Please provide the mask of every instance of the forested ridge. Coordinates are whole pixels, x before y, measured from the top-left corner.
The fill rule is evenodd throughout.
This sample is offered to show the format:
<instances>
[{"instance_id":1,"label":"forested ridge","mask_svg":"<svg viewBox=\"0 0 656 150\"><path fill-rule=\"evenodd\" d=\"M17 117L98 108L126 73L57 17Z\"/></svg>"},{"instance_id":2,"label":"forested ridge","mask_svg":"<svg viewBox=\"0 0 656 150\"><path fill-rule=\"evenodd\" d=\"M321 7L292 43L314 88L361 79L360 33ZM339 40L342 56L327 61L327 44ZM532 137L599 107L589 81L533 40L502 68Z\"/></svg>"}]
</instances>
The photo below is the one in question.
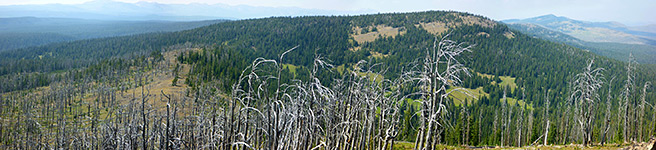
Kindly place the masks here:
<instances>
[{"instance_id":1,"label":"forested ridge","mask_svg":"<svg viewBox=\"0 0 656 150\"><path fill-rule=\"evenodd\" d=\"M547 40L570 45L586 50L589 50L594 53L599 55L604 56L618 60L624 61L628 61L629 57L629 54L633 54L637 62L642 63L650 64L654 64L654 51L653 51L656 47L650 45L634 44L630 44L607 42L590 42L581 40L566 34L548 29L534 24L530 24L512 23L507 25L512 29L517 30L526 34Z\"/></svg>"},{"instance_id":2,"label":"forested ridge","mask_svg":"<svg viewBox=\"0 0 656 150\"><path fill-rule=\"evenodd\" d=\"M516 147L547 144L563 145L573 143L588 145L617 144L645 141L654 136L656 96L649 82L656 82L654 66L638 65L635 61L623 62L596 55L578 48L531 37L481 16L449 11L429 11L425 12L343 16L279 17L230 21L184 31L85 40L0 52L1 106L2 122L0 130L0 142L5 148L140 149L166 148L197 149L227 149L242 148L265 149L347 149L381 149L400 148L400 143L413 142L412 147L438 150L442 146L509 146Z\"/></svg>"},{"instance_id":3,"label":"forested ridge","mask_svg":"<svg viewBox=\"0 0 656 150\"><path fill-rule=\"evenodd\" d=\"M186 30L226 21L227 20L212 20L184 22L156 21L114 21L92 20L65 18L47 18L25 17L18 17L16 18L0 18L0 51L25 48L55 43L87 39L109 37L123 36L157 32L166 32Z\"/></svg>"}]
</instances>

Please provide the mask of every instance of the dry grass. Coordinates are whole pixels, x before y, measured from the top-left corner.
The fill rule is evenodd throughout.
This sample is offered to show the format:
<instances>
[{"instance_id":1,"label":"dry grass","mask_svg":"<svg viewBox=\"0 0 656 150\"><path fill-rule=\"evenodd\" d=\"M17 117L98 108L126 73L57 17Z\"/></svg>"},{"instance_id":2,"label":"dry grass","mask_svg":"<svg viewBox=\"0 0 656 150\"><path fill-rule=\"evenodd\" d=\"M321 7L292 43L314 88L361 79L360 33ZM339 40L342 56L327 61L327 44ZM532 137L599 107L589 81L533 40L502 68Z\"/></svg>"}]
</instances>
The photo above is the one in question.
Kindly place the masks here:
<instances>
[{"instance_id":1,"label":"dry grass","mask_svg":"<svg viewBox=\"0 0 656 150\"><path fill-rule=\"evenodd\" d=\"M474 16L467 16L455 13L450 14L454 16L463 21L456 21L452 20L445 22L420 22L414 25L423 29L434 35L438 35L446 32L450 28L459 26L464 25L478 25L489 28L496 26L497 23L491 20L486 19ZM361 44L374 41L380 37L394 37L397 35L402 35L406 33L403 27L394 28L390 26L382 25L371 26L361 27L357 26L352 28L353 34L350 35L359 44ZM378 31L362 33L362 30L365 29L369 31L374 28ZM360 50L359 46L354 48L350 48L349 50L354 51Z\"/></svg>"},{"instance_id":2,"label":"dry grass","mask_svg":"<svg viewBox=\"0 0 656 150\"><path fill-rule=\"evenodd\" d=\"M434 149L446 149L467 150L486 149L509 150L613 150L625 148L629 147L620 147L616 145L599 146L585 147L581 145L577 145L571 144L573 145L562 145L540 146L535 146L513 147L509 147L487 146L457 146L439 145ZM396 150L414 150L414 143L410 142L402 141L395 141L393 149Z\"/></svg>"},{"instance_id":3,"label":"dry grass","mask_svg":"<svg viewBox=\"0 0 656 150\"><path fill-rule=\"evenodd\" d=\"M469 25L479 25L483 27L490 28L496 26L497 23L491 20L478 17L474 16L468 16L457 13L453 13L449 15L453 15L458 17L458 18L462 20L462 22L452 23L453 25L458 26L462 24Z\"/></svg>"},{"instance_id":4,"label":"dry grass","mask_svg":"<svg viewBox=\"0 0 656 150\"><path fill-rule=\"evenodd\" d=\"M176 55L181 51L175 50L173 51L169 51L163 54L165 60L157 64L161 67L167 68L169 71L164 71L155 69L145 72L148 76L147 83L143 86L144 94L147 94L149 89L148 102L153 108L160 111L166 109L166 98L160 93L163 92L169 95L173 95L176 97L185 93L188 87L184 82L188 73L189 73L191 66L187 64L179 64L180 66L178 76L178 81L176 86L171 85L174 78L172 71L177 63ZM117 101L120 105L124 105L128 104L132 101L141 101L142 87L133 87L122 93L117 90ZM94 94L90 92L80 98L87 103L92 103L97 97L92 95ZM101 115L105 115L106 112L101 112ZM175 100L180 100L180 98L176 98ZM130 82L134 82L133 78Z\"/></svg>"},{"instance_id":5,"label":"dry grass","mask_svg":"<svg viewBox=\"0 0 656 150\"><path fill-rule=\"evenodd\" d=\"M406 32L403 27L394 28L390 26L382 25L375 25L377 26L357 27L352 28L354 34L350 35L352 36L354 40L358 42L358 44L361 44L374 41L380 37L394 37L398 35L402 35L406 33ZM364 28L369 29L367 30L371 31L372 28L376 28L377 31L372 32L369 32L362 34L361 33Z\"/></svg>"},{"instance_id":6,"label":"dry grass","mask_svg":"<svg viewBox=\"0 0 656 150\"><path fill-rule=\"evenodd\" d=\"M414 25L419 28L420 27L432 34L434 35L438 35L443 33L447 31L448 29L445 23L439 22L433 22L423 23L424 22L417 24Z\"/></svg>"},{"instance_id":7,"label":"dry grass","mask_svg":"<svg viewBox=\"0 0 656 150\"><path fill-rule=\"evenodd\" d=\"M402 141L395 141L392 149L395 150L413 150L414 148L414 143L410 142ZM438 144L434 149L443 150L441 149L457 150L462 149L466 149L468 148L454 146L444 145Z\"/></svg>"},{"instance_id":8,"label":"dry grass","mask_svg":"<svg viewBox=\"0 0 656 150\"><path fill-rule=\"evenodd\" d=\"M370 52L371 54L372 55L368 57L379 58L379 59L382 58L387 57L390 55L388 54L384 54L377 52L372 52L374 51Z\"/></svg>"},{"instance_id":9,"label":"dry grass","mask_svg":"<svg viewBox=\"0 0 656 150\"><path fill-rule=\"evenodd\" d=\"M188 87L184 82L190 70L191 66L187 64L179 64L180 66L178 76L178 80L175 87L171 84L174 77L172 73L167 71L160 71L155 69L147 72L146 74L150 74L149 78L150 82L145 85L145 90L150 90L149 101L153 102L152 104L155 109L161 110L166 108L166 103L162 101L166 98L160 93L163 92L169 95L183 95L186 91ZM175 50L164 53L164 59L169 62L168 66L164 61L157 65L159 65L167 68L172 71L177 63L176 55L181 51ZM126 104L133 97L132 94L137 97L140 97L142 88L140 87L136 87L127 90L128 95L118 96L120 97L119 101L123 104Z\"/></svg>"},{"instance_id":10,"label":"dry grass","mask_svg":"<svg viewBox=\"0 0 656 150\"><path fill-rule=\"evenodd\" d=\"M506 32L505 31L504 35L506 38L511 39L515 37L513 32L508 32L510 31Z\"/></svg>"},{"instance_id":11,"label":"dry grass","mask_svg":"<svg viewBox=\"0 0 656 150\"><path fill-rule=\"evenodd\" d=\"M486 38L490 36L488 33L484 32L480 32L475 35L480 36L485 36Z\"/></svg>"},{"instance_id":12,"label":"dry grass","mask_svg":"<svg viewBox=\"0 0 656 150\"><path fill-rule=\"evenodd\" d=\"M350 51L354 51L354 52L359 50L362 48L359 46L355 47L353 47L349 48Z\"/></svg>"}]
</instances>

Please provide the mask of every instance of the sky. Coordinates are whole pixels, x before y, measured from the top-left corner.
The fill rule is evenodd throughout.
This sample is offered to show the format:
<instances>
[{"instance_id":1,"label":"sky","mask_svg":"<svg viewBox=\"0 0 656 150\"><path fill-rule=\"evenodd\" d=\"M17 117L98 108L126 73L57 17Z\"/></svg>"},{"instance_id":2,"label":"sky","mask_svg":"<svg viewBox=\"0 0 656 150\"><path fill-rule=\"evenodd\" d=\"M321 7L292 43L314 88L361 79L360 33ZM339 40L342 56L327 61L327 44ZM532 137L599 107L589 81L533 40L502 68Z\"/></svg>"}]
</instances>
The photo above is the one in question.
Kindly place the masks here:
<instances>
[{"instance_id":1,"label":"sky","mask_svg":"<svg viewBox=\"0 0 656 150\"><path fill-rule=\"evenodd\" d=\"M516 19L521 19L550 14L567 17L572 19L598 22L615 21L629 25L637 25L656 24L656 0L114 0L123 2L134 3L141 1L154 2L168 4L184 4L193 3L216 4L241 5L276 7L298 7L302 8L347 11L388 12L407 12L431 10L449 10L462 11L485 16L495 20ZM0 0L0 5L46 4L58 3L65 4L78 4L86 2L91 0Z\"/></svg>"}]
</instances>

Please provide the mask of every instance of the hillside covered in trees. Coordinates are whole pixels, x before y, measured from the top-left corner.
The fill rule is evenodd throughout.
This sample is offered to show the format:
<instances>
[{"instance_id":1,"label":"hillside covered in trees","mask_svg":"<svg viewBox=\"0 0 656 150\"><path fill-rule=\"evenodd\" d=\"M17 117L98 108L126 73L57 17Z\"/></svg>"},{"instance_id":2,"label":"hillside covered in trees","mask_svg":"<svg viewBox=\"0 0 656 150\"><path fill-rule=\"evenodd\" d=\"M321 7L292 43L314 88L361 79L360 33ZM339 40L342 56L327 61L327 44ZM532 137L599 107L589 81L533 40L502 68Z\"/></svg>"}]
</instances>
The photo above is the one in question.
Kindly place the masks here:
<instances>
[{"instance_id":1,"label":"hillside covered in trees","mask_svg":"<svg viewBox=\"0 0 656 150\"><path fill-rule=\"evenodd\" d=\"M655 94L650 82L656 82L656 69L651 66L638 65L635 61L623 62L596 55L575 47L534 38L509 28L504 24L481 16L449 11L429 11L425 12L345 16L279 17L230 21L184 31L83 40L0 52L0 111L0 144L5 148L36 149L238 149L389 149L409 146L419 149L440 149L445 146L490 146L513 147L574 143L586 145L623 144L646 141L656 134Z\"/></svg>"}]
</instances>

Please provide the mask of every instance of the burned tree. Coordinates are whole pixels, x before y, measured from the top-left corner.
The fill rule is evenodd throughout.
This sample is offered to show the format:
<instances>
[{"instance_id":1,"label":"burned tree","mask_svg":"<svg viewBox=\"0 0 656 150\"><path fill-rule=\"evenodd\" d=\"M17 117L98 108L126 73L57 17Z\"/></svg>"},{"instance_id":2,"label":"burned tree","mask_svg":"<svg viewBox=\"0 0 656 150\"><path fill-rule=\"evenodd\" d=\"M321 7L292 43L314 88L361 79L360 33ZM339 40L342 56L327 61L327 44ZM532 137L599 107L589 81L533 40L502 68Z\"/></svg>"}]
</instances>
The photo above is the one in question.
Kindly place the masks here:
<instances>
[{"instance_id":1,"label":"burned tree","mask_svg":"<svg viewBox=\"0 0 656 150\"><path fill-rule=\"evenodd\" d=\"M445 112L447 107L446 103L450 102L449 95L453 92L459 92L468 93L461 89L457 89L447 92L447 87L457 85L461 83L460 76L462 72L469 76L469 70L456 59L462 52L470 52L471 46L464 46L464 44L449 40L445 37L438 41L436 38L432 48L427 50L426 56L421 64L421 70L409 73L416 75L414 79L418 81L422 90L418 93L421 97L420 121L421 125L418 130L418 134L415 143L415 149L433 149L437 142L438 133L443 127L442 116Z\"/></svg>"},{"instance_id":2,"label":"burned tree","mask_svg":"<svg viewBox=\"0 0 656 150\"><path fill-rule=\"evenodd\" d=\"M651 82L647 81L644 85L641 98L640 100L640 104L638 106L639 109L638 118L637 122L638 120L637 126L639 126L638 136L637 136L640 142L646 138L644 136L643 138L643 133L644 125L642 125L643 121L644 121L645 109L646 105L648 104L645 98L647 93L647 89L651 84Z\"/></svg>"},{"instance_id":3,"label":"burned tree","mask_svg":"<svg viewBox=\"0 0 656 150\"><path fill-rule=\"evenodd\" d=\"M602 81L604 78L602 73L604 69L600 68L593 69L592 67L594 60L590 60L586 68L584 68L582 73L577 74L573 83L572 82L573 88L571 93L571 97L574 101L575 117L577 122L580 129L583 134L583 144L587 146L591 142L592 136L592 127L595 115L594 114L599 97L598 91L601 87L604 82Z\"/></svg>"},{"instance_id":4,"label":"burned tree","mask_svg":"<svg viewBox=\"0 0 656 150\"><path fill-rule=\"evenodd\" d=\"M609 86L606 104L606 113L604 114L605 118L604 120L605 122L605 126L603 130L603 136L602 134L601 145L603 146L605 144L607 136L607 134L610 128L611 120L610 115L611 117L611 109L612 105L611 100L612 99L611 92L612 84L609 84ZM611 82L616 78L612 77L609 83L613 83Z\"/></svg>"},{"instance_id":5,"label":"burned tree","mask_svg":"<svg viewBox=\"0 0 656 150\"><path fill-rule=\"evenodd\" d=\"M622 93L621 92L622 97L619 109L619 114L622 120L623 124L623 137L624 143L626 143L628 138L631 136L627 135L632 133L629 131L631 124L630 126L631 119L632 121L631 114L631 110L633 106L631 102L631 99L634 89L635 72L637 64L632 54L630 54L629 59L629 61L626 68L627 70L627 78L624 85Z\"/></svg>"}]
</instances>

